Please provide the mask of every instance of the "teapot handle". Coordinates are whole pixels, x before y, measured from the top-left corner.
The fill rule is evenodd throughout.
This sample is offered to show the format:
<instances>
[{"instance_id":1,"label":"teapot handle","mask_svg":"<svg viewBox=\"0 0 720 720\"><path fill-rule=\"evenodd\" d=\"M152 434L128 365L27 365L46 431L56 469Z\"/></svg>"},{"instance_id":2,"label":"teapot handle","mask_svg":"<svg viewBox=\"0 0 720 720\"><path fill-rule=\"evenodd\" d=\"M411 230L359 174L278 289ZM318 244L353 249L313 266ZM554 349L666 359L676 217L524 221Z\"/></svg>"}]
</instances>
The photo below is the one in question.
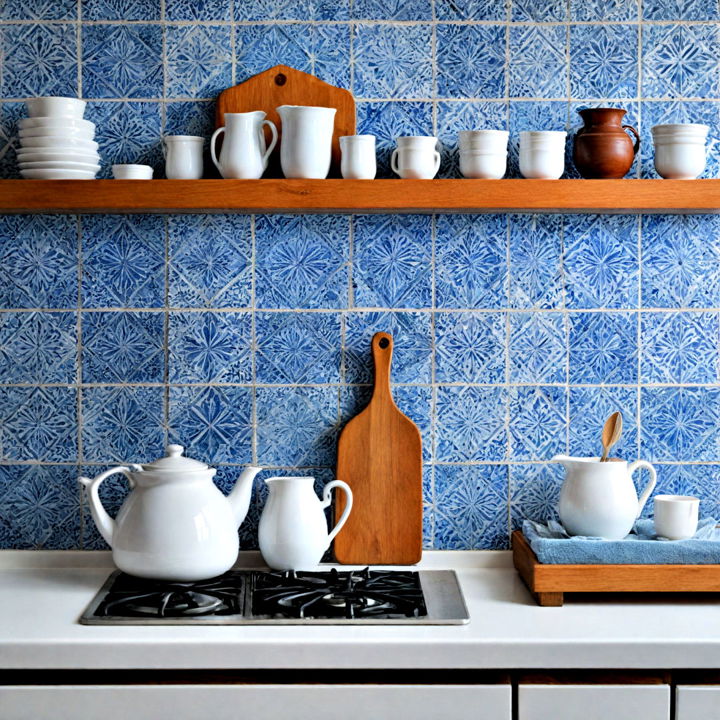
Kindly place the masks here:
<instances>
[{"instance_id":1,"label":"teapot handle","mask_svg":"<svg viewBox=\"0 0 720 720\"><path fill-rule=\"evenodd\" d=\"M214 164L222 176L224 177L222 169L218 161L216 154L216 141L219 135L225 132L225 126L221 126L215 130L212 136L211 135L210 146L211 158Z\"/></svg>"},{"instance_id":2,"label":"teapot handle","mask_svg":"<svg viewBox=\"0 0 720 720\"><path fill-rule=\"evenodd\" d=\"M352 509L353 503L353 493L349 486L343 480L334 480L327 484L323 491L323 498L322 505L323 509L328 507L331 503L331 493L332 489L337 487L342 489L346 495L346 504L342 514L335 526L329 534L328 539L328 547L334 538L342 528L346 522Z\"/></svg>"},{"instance_id":3,"label":"teapot handle","mask_svg":"<svg viewBox=\"0 0 720 720\"><path fill-rule=\"evenodd\" d=\"M654 489L657 481L656 469L648 462L644 460L638 460L628 465L628 470L630 477L638 468L643 468L648 470L650 474L650 480L643 491L638 502L638 511L636 517L639 517L650 495Z\"/></svg>"},{"instance_id":4,"label":"teapot handle","mask_svg":"<svg viewBox=\"0 0 720 720\"><path fill-rule=\"evenodd\" d=\"M100 533L107 543L112 547L113 543L113 537L116 527L115 521L106 511L103 506L99 496L99 487L104 480L116 473L121 473L125 476L132 487L134 484L130 475L130 468L126 466L120 466L108 470L102 473L93 479L82 477L78 478L78 482L86 487L91 513L94 520Z\"/></svg>"}]
</instances>

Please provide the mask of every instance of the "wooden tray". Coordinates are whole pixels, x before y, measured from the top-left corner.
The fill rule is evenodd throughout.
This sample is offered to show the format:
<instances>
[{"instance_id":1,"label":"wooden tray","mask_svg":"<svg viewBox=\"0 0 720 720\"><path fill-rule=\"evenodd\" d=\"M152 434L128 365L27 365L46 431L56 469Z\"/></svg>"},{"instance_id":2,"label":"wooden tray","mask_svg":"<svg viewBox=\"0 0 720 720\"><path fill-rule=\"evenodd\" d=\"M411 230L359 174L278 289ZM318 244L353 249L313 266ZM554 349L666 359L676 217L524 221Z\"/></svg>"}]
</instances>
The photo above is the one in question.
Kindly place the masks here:
<instances>
[{"instance_id":1,"label":"wooden tray","mask_svg":"<svg viewBox=\"0 0 720 720\"><path fill-rule=\"evenodd\" d=\"M598 593L637 592L679 592L683 593L720 592L720 564L684 565L662 564L658 565L640 564L606 565L548 564L540 563L521 531L517 530L512 533L513 562L520 575L538 604L542 606L563 606L564 592Z\"/></svg>"},{"instance_id":2,"label":"wooden tray","mask_svg":"<svg viewBox=\"0 0 720 720\"><path fill-rule=\"evenodd\" d=\"M224 126L224 112L237 113L262 110L278 129L279 140L272 154L264 178L283 177L280 167L279 155L282 133L281 121L275 109L282 105L300 105L336 108L332 150L332 159L329 177L340 177L340 156L339 137L356 133L356 107L353 95L347 90L333 86L314 76L283 65L278 65L252 77L240 84L222 91L216 101L216 127ZM265 128L266 140L270 139L269 131Z\"/></svg>"}]
</instances>

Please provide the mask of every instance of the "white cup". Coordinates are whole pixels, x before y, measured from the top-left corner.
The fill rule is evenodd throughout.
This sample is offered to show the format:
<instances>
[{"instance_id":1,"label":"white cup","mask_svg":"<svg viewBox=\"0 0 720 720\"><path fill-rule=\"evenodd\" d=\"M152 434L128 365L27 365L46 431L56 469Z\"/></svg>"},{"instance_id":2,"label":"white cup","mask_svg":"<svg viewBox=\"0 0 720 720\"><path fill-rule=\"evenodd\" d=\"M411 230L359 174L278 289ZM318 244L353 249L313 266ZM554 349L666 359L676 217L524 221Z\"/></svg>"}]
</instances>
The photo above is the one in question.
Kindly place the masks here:
<instances>
[{"instance_id":1,"label":"white cup","mask_svg":"<svg viewBox=\"0 0 720 720\"><path fill-rule=\"evenodd\" d=\"M706 150L705 145L709 129L706 125L687 123L689 124L675 124L657 125L652 128L653 141L655 150L654 155L654 163L657 173L662 177L668 179L694 179L700 176L705 169L706 161Z\"/></svg>"},{"instance_id":2,"label":"white cup","mask_svg":"<svg viewBox=\"0 0 720 720\"><path fill-rule=\"evenodd\" d=\"M374 179L376 174L376 160L375 143L376 139L374 135L352 135L339 137L339 142L341 150L341 174L344 179Z\"/></svg>"},{"instance_id":3,"label":"white cup","mask_svg":"<svg viewBox=\"0 0 720 720\"><path fill-rule=\"evenodd\" d=\"M441 157L437 149L438 138L431 136L406 136L397 138L397 147L393 152L391 158L391 169L403 179L433 179L440 168Z\"/></svg>"},{"instance_id":4,"label":"white cup","mask_svg":"<svg viewBox=\"0 0 720 720\"><path fill-rule=\"evenodd\" d=\"M39 97L35 98L31 98L25 101L26 107L30 118L45 117L67 117L82 118L86 107L86 101L75 98L63 97Z\"/></svg>"},{"instance_id":5,"label":"white cup","mask_svg":"<svg viewBox=\"0 0 720 720\"><path fill-rule=\"evenodd\" d=\"M531 179L559 179L564 172L566 131L522 131L520 135L520 144L519 157L520 171L523 177Z\"/></svg>"},{"instance_id":6,"label":"white cup","mask_svg":"<svg viewBox=\"0 0 720 720\"><path fill-rule=\"evenodd\" d=\"M153 178L153 169L151 166L138 164L116 164L112 166L112 170L114 179L129 179L148 180Z\"/></svg>"},{"instance_id":7,"label":"white cup","mask_svg":"<svg viewBox=\"0 0 720 720\"><path fill-rule=\"evenodd\" d=\"M507 163L507 147L509 135L508 131L494 130L479 130L475 131L460 131L459 136L460 164L461 173L465 178L499 179L503 177L506 171Z\"/></svg>"},{"instance_id":8,"label":"white cup","mask_svg":"<svg viewBox=\"0 0 720 720\"><path fill-rule=\"evenodd\" d=\"M203 175L203 148L204 138L199 136L178 135L164 137L163 150L165 157L165 174L168 179L201 179Z\"/></svg>"},{"instance_id":9,"label":"white cup","mask_svg":"<svg viewBox=\"0 0 720 720\"><path fill-rule=\"evenodd\" d=\"M679 540L693 537L697 531L699 511L699 498L690 496L670 495L657 495L654 499L654 518L656 535L673 540Z\"/></svg>"}]
</instances>

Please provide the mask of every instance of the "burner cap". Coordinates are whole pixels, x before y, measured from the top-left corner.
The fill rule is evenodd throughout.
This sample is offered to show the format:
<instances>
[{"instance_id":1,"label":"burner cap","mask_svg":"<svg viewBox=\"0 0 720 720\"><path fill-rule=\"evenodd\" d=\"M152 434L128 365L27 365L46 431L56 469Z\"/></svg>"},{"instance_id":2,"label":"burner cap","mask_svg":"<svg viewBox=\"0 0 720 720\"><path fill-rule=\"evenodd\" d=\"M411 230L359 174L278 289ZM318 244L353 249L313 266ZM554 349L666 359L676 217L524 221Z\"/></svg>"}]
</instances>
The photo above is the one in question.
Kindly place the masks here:
<instances>
[{"instance_id":1,"label":"burner cap","mask_svg":"<svg viewBox=\"0 0 720 720\"><path fill-rule=\"evenodd\" d=\"M179 592L170 592L163 594L159 593L153 597L146 597L135 600L128 600L124 605L124 610L140 615L170 617L197 616L211 614L225 608L225 603L219 598L190 590ZM151 604L154 600L156 604Z\"/></svg>"}]
</instances>

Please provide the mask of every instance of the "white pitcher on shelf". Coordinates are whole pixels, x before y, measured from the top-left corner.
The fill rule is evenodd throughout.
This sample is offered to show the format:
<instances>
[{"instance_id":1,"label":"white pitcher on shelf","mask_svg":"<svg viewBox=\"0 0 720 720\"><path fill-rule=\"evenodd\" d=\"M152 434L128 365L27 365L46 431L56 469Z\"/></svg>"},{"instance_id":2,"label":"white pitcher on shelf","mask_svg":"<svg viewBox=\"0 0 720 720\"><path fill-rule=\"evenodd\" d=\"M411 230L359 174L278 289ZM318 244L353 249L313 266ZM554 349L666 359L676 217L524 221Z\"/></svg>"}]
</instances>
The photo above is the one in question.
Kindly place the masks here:
<instances>
[{"instance_id":1,"label":"white pitcher on shelf","mask_svg":"<svg viewBox=\"0 0 720 720\"><path fill-rule=\"evenodd\" d=\"M282 138L280 153L282 170L285 178L325 179L331 167L332 145L336 108L282 105L276 109L281 121Z\"/></svg>"},{"instance_id":2,"label":"white pitcher on shelf","mask_svg":"<svg viewBox=\"0 0 720 720\"><path fill-rule=\"evenodd\" d=\"M223 178L246 179L259 179L267 168L269 157L275 147L278 137L277 129L274 123L266 119L266 115L262 110L243 113L224 113L225 124L213 133L210 143L211 156L213 161ZM267 148L263 129L266 124L270 128L272 135L270 144ZM217 138L224 132L225 136L219 158L216 153Z\"/></svg>"}]
</instances>

